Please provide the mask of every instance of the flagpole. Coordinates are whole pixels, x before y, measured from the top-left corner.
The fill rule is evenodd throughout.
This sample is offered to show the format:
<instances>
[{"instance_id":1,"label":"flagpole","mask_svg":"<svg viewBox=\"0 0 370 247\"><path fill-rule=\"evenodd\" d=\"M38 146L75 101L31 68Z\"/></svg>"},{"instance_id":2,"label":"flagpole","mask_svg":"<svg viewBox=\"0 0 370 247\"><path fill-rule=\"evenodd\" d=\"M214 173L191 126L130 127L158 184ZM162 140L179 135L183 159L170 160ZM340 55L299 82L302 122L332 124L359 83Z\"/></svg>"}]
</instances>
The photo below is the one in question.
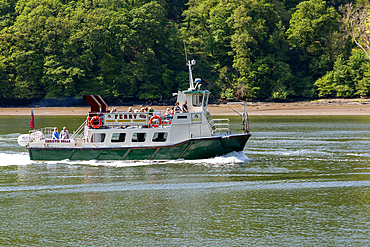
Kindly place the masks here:
<instances>
[{"instance_id":1,"label":"flagpole","mask_svg":"<svg viewBox=\"0 0 370 247\"><path fill-rule=\"evenodd\" d=\"M35 129L34 118L33 109L32 107L31 114L30 127L31 129Z\"/></svg>"}]
</instances>

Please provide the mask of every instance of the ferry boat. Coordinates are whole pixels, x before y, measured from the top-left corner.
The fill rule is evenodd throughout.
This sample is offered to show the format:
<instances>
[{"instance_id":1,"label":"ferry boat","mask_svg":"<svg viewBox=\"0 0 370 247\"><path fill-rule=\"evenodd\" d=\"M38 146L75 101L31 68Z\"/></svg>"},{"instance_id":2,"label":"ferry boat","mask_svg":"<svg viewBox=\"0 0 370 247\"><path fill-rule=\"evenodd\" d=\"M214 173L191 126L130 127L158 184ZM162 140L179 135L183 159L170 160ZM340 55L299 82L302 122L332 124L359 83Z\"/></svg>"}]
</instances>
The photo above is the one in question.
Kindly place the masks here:
<instances>
[{"instance_id":1,"label":"ferry boat","mask_svg":"<svg viewBox=\"0 0 370 247\"><path fill-rule=\"evenodd\" d=\"M188 111L175 112L173 116L169 116L160 111L148 112L110 112L106 103L99 95L88 95L83 98L90 104L91 108L86 121L75 131L71 134L69 139L53 139L54 126L32 130L18 137L18 143L22 146L26 146L31 160L41 161L56 160L154 160L158 161L184 159L198 159L216 157L234 151L242 151L250 136L248 115L246 111L244 102L227 103L229 107L241 116L241 133L231 133L229 119L213 119L207 108L210 91L202 89L201 81L198 77L193 81L192 68L196 61L186 61L189 69L189 82L190 86L187 90L176 93L180 106L187 100ZM241 106L241 110L235 108L235 104Z\"/></svg>"}]
</instances>

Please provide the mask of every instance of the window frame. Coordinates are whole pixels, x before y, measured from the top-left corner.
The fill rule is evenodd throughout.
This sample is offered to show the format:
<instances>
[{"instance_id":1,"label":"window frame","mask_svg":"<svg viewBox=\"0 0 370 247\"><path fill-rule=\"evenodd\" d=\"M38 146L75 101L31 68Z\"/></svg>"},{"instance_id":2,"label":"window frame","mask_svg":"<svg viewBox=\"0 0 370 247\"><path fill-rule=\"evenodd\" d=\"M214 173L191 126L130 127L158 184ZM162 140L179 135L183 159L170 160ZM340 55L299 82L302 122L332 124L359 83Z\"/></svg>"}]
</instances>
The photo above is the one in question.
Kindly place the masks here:
<instances>
[{"instance_id":1,"label":"window frame","mask_svg":"<svg viewBox=\"0 0 370 247\"><path fill-rule=\"evenodd\" d=\"M116 132L112 134L111 139L111 143L124 143L126 140L126 133L118 132ZM113 139L114 136L117 135L118 133L118 139L114 140ZM123 141L122 142L121 138L122 140L121 135L125 136L123 137Z\"/></svg>"},{"instance_id":2,"label":"window frame","mask_svg":"<svg viewBox=\"0 0 370 247\"><path fill-rule=\"evenodd\" d=\"M168 132L154 132L152 138L152 142L166 142L168 137ZM164 135L163 139L159 140L158 138L158 134L164 134ZM157 135L155 139L155 137L156 133ZM155 140L156 139L158 140Z\"/></svg>"}]
</instances>

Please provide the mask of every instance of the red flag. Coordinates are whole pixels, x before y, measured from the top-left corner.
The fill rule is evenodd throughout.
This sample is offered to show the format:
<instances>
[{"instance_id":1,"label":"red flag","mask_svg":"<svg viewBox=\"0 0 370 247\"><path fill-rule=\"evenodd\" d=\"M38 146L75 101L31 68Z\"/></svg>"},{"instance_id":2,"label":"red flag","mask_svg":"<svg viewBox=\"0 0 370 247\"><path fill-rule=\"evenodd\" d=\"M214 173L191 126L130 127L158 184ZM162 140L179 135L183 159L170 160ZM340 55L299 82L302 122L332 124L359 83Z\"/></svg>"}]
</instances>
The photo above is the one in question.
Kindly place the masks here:
<instances>
[{"instance_id":1,"label":"red flag","mask_svg":"<svg viewBox=\"0 0 370 247\"><path fill-rule=\"evenodd\" d=\"M34 120L33 108L31 112L31 113L30 128L35 129Z\"/></svg>"}]
</instances>

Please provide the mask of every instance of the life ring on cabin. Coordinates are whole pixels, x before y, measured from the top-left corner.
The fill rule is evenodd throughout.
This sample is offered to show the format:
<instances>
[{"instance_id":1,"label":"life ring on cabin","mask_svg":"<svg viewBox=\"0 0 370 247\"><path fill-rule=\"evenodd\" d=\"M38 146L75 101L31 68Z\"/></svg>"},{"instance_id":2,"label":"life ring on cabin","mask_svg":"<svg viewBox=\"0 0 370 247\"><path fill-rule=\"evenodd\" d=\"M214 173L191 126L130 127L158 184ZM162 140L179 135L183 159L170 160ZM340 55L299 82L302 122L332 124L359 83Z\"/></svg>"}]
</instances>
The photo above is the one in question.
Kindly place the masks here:
<instances>
[{"instance_id":1,"label":"life ring on cabin","mask_svg":"<svg viewBox=\"0 0 370 247\"><path fill-rule=\"evenodd\" d=\"M159 116L155 114L154 116L150 118L150 125L155 128L159 127L161 124L161 120ZM154 123L153 125L153 121L154 119L158 119L158 124Z\"/></svg>"},{"instance_id":2,"label":"life ring on cabin","mask_svg":"<svg viewBox=\"0 0 370 247\"><path fill-rule=\"evenodd\" d=\"M100 117L96 116L95 115L92 119L91 117L90 124L91 127L96 129L101 127L102 123L102 121ZM99 122L98 124L94 124L94 120L98 120Z\"/></svg>"}]
</instances>

